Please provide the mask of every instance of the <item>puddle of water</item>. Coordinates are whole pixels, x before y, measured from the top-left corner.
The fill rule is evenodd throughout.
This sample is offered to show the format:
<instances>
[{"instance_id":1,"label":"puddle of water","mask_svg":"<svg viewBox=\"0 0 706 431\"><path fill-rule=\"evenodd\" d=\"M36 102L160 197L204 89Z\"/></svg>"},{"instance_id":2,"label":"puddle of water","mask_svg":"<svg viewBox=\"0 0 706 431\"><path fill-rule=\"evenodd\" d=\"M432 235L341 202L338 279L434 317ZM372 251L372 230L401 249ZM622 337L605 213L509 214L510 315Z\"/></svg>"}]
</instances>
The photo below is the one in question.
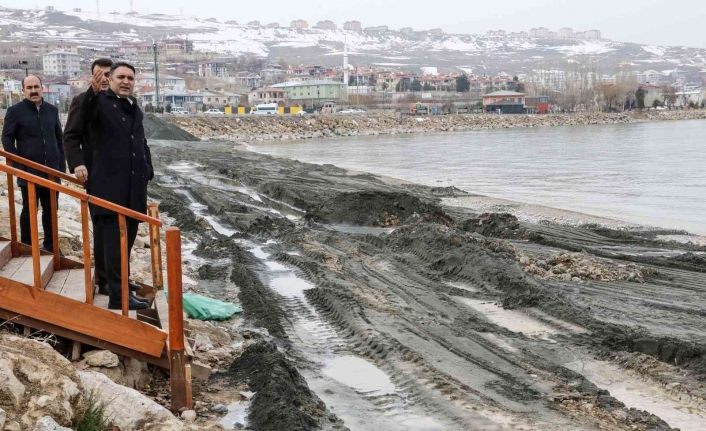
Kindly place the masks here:
<instances>
[{"instance_id":1,"label":"puddle of water","mask_svg":"<svg viewBox=\"0 0 706 431\"><path fill-rule=\"evenodd\" d=\"M314 288L314 285L298 277L292 273L284 276L273 278L270 282L270 287L275 291L281 295L288 298L304 298L304 291Z\"/></svg>"},{"instance_id":2,"label":"puddle of water","mask_svg":"<svg viewBox=\"0 0 706 431\"><path fill-rule=\"evenodd\" d=\"M466 305L481 314L488 320L496 325L501 326L513 332L521 333L529 337L537 337L545 339L549 335L557 333L557 330L526 314L521 311L515 310L506 310L494 303L486 301L461 297L454 297L454 299Z\"/></svg>"},{"instance_id":3,"label":"puddle of water","mask_svg":"<svg viewBox=\"0 0 706 431\"><path fill-rule=\"evenodd\" d=\"M446 284L449 286L463 290L473 293L480 293L481 291L480 289L463 282L447 282Z\"/></svg>"},{"instance_id":4,"label":"puddle of water","mask_svg":"<svg viewBox=\"0 0 706 431\"><path fill-rule=\"evenodd\" d=\"M628 407L647 411L659 417L673 427L679 428L683 431L701 431L706 429L706 412L666 392L661 388L633 377L626 371L607 362L586 359L572 362L565 365L569 369L581 374L601 388L609 391L612 396L622 402Z\"/></svg>"},{"instance_id":5,"label":"puddle of water","mask_svg":"<svg viewBox=\"0 0 706 431\"><path fill-rule=\"evenodd\" d=\"M222 419L221 417L220 423L226 430L233 429L236 423L241 423L244 427L247 426L247 419L250 402L237 401L228 405L228 412Z\"/></svg>"},{"instance_id":6,"label":"puddle of water","mask_svg":"<svg viewBox=\"0 0 706 431\"><path fill-rule=\"evenodd\" d=\"M373 396L378 395L396 394L397 389L388 376L373 364L361 358L353 356L339 356L325 362L322 370L323 374L331 378L352 388L358 392Z\"/></svg>"},{"instance_id":7,"label":"puddle of water","mask_svg":"<svg viewBox=\"0 0 706 431\"><path fill-rule=\"evenodd\" d=\"M389 234L393 232L396 228L386 228L363 226L358 226L342 224L330 224L325 226L327 229L339 232L353 234L368 234L376 236L380 236L384 234Z\"/></svg>"}]
</instances>

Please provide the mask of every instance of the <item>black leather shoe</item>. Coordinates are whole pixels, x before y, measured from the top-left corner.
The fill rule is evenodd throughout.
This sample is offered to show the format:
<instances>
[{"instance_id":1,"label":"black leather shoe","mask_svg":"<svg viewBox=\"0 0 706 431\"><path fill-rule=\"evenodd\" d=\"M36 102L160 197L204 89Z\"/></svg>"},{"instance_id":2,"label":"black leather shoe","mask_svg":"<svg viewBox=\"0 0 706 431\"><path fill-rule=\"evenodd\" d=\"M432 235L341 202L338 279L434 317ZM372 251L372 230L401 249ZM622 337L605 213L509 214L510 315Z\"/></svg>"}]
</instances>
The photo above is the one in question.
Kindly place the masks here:
<instances>
[{"instance_id":1,"label":"black leather shoe","mask_svg":"<svg viewBox=\"0 0 706 431\"><path fill-rule=\"evenodd\" d=\"M131 295L129 298L128 310L137 310L149 308L149 304ZM114 302L109 301L108 309L114 310L118 310L122 309L122 305L120 301Z\"/></svg>"},{"instance_id":2,"label":"black leather shoe","mask_svg":"<svg viewBox=\"0 0 706 431\"><path fill-rule=\"evenodd\" d=\"M140 285L130 282L128 285L130 293L131 292L135 292L139 291L142 287ZM98 289L98 294L105 295L109 295L109 292L107 286L99 286Z\"/></svg>"}]
</instances>

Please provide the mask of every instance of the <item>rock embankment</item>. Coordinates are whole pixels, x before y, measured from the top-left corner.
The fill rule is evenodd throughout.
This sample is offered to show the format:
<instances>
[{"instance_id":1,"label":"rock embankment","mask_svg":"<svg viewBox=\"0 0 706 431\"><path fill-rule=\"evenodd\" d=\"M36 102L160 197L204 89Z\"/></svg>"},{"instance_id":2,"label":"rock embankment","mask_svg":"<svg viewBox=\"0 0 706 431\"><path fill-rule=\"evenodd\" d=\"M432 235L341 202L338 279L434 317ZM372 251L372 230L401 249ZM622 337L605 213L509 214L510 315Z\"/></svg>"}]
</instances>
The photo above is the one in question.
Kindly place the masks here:
<instances>
[{"instance_id":1,"label":"rock embankment","mask_svg":"<svg viewBox=\"0 0 706 431\"><path fill-rule=\"evenodd\" d=\"M298 117L255 117L251 116L229 117L214 117L198 116L186 117L166 116L162 118L198 138L208 140L226 140L236 142L244 142L278 140L294 140L326 137L379 135L512 128L529 128L540 127L630 123L654 121L697 119L706 119L706 110L676 110L674 111L636 111L621 113L584 113L537 115L504 115L486 114L454 115L419 117L384 115L329 115Z\"/></svg>"}]
</instances>

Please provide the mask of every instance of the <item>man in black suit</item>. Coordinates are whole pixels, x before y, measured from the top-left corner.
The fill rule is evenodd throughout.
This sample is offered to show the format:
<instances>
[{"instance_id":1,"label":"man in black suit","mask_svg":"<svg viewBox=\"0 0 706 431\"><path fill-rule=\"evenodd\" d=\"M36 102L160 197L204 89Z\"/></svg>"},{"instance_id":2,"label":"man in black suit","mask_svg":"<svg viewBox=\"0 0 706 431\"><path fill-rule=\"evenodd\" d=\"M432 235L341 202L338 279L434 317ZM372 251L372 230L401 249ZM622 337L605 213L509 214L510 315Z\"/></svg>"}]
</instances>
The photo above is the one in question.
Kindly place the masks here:
<instances>
[{"instance_id":1,"label":"man in black suit","mask_svg":"<svg viewBox=\"0 0 706 431\"><path fill-rule=\"evenodd\" d=\"M5 118L2 133L2 144L5 150L9 152L54 169L64 172L66 168L66 164L62 142L62 131L57 108L43 100L43 91L41 79L34 75L28 75L22 81L22 90L25 98L8 109ZM36 187L36 198L41 203L42 211L42 224L44 232L43 249L53 251L58 245L53 243L50 203L50 190L43 187ZM21 190L23 205L20 216L21 243L30 244L31 240L28 187L26 180L18 178L17 183ZM47 178L47 175L18 164L15 166L32 174Z\"/></svg>"},{"instance_id":2,"label":"man in black suit","mask_svg":"<svg viewBox=\"0 0 706 431\"><path fill-rule=\"evenodd\" d=\"M73 98L70 107L64 132L64 145L69 171L75 174L76 178L84 183L87 193L91 194L91 185L88 181L89 173L92 169L92 155L91 144L83 129L83 120L80 114L80 106L87 92L83 92ZM103 235L100 224L93 223L93 249L98 288L98 293L107 294L107 277L105 273L105 268L103 250ZM111 59L104 58L94 60L91 66L91 75L102 72L101 91L107 91L109 87L110 68L113 63Z\"/></svg>"},{"instance_id":3,"label":"man in black suit","mask_svg":"<svg viewBox=\"0 0 706 431\"><path fill-rule=\"evenodd\" d=\"M100 69L94 73L91 86L86 92L79 109L85 133L91 145L91 168L88 173L91 195L101 198L141 213L147 213L147 185L153 176L152 162L143 127L143 114L132 94L135 82L135 68L128 63L118 62L111 65L108 91L101 91L104 74ZM109 309L121 309L121 264L119 227L117 214L95 205L92 209L92 218L103 234L103 250L109 298ZM127 217L128 257L136 237L139 221ZM129 309L141 309L149 306L134 296L129 295Z\"/></svg>"}]
</instances>

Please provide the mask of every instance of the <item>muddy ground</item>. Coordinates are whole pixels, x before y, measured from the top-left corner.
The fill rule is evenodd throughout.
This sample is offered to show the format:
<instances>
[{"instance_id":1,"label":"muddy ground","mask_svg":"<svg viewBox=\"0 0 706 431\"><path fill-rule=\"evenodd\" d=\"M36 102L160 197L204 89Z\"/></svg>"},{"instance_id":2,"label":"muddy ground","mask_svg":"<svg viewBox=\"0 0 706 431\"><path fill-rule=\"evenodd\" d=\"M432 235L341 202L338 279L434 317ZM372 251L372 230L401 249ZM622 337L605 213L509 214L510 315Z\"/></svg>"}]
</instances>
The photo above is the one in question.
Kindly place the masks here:
<instances>
[{"instance_id":1,"label":"muddy ground","mask_svg":"<svg viewBox=\"0 0 706 431\"><path fill-rule=\"evenodd\" d=\"M706 429L706 263L703 246L660 241L658 236L674 232L612 230L594 225L578 227L522 222L507 214L476 214L472 208L446 207L440 198L464 192L395 182L367 174L354 174L330 165L318 166L246 152L231 144L153 141L151 146L158 173L150 193L196 247L184 261L197 267L199 289L215 297L237 296L244 307L245 329L254 340L239 358L212 377L212 385L248 384L254 395L249 406L247 426L260 430L356 429L445 430L496 429L556 430L579 429L629 430Z\"/></svg>"}]
</instances>

